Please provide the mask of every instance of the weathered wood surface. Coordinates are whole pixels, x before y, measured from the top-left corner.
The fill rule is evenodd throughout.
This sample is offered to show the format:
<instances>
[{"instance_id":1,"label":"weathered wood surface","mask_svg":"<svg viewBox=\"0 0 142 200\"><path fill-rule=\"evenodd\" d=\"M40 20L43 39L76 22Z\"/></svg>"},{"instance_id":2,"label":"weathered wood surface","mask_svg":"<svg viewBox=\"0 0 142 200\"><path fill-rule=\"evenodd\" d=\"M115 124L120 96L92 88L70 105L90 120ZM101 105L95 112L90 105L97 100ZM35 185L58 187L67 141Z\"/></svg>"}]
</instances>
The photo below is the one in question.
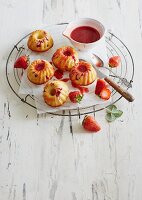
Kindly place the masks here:
<instances>
[{"instance_id":1,"label":"weathered wood surface","mask_svg":"<svg viewBox=\"0 0 142 200\"><path fill-rule=\"evenodd\" d=\"M1 62L0 71L0 170L0 200L103 200L142 200L141 182L142 176L142 120L141 116L142 110L141 102L142 96L141 62L142 42L142 3L135 0L73 0L69 1L61 0L24 0L0 0L0 58ZM19 101L10 89L7 83L5 75L5 65L8 54L15 43L23 36L42 24L53 24L63 22L68 22L78 17L90 17L99 19L105 24L107 28L118 35L128 46L133 56L135 63L135 77L132 91L136 99L134 103L128 103L123 99L116 105L125 112L123 116L112 124L105 123L104 115L104 111L97 113L96 118L102 123L102 131L98 134L85 134L78 124L82 122L82 118L74 117L70 123L69 117L60 117L48 115L37 116L36 111ZM69 124L72 123L72 131Z\"/></svg>"}]
</instances>

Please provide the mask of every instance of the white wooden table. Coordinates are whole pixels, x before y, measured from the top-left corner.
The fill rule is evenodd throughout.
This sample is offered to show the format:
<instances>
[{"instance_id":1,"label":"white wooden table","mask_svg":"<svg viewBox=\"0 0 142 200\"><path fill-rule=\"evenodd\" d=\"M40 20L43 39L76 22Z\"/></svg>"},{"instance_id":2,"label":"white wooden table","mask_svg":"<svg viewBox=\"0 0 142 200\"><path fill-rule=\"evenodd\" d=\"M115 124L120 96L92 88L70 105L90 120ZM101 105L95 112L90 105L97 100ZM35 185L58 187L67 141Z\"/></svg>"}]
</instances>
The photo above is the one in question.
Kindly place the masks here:
<instances>
[{"instance_id":1,"label":"white wooden table","mask_svg":"<svg viewBox=\"0 0 142 200\"><path fill-rule=\"evenodd\" d=\"M141 54L142 50L142 3L135 0L65 0L20 0L0 0L0 95L0 200L142 200L142 194L141 184L142 176L142 106L141 101L142 95L142 80L141 76L142 70ZM98 112L95 117L102 123L102 131L98 134L85 134L79 125L83 118L72 117L73 130L73 134L70 133L69 117L64 117L48 115L37 116L36 111L19 100L10 89L7 83L5 73L5 66L7 57L14 44L23 36L37 28L43 24L54 24L64 22L68 22L79 17L87 17L96 18L102 21L106 26L109 29L125 42L132 54L135 62L135 76L132 91L136 99L134 103L128 103L123 99L116 104L124 113L122 117L113 123L108 124L104 117L105 111Z\"/></svg>"}]
</instances>

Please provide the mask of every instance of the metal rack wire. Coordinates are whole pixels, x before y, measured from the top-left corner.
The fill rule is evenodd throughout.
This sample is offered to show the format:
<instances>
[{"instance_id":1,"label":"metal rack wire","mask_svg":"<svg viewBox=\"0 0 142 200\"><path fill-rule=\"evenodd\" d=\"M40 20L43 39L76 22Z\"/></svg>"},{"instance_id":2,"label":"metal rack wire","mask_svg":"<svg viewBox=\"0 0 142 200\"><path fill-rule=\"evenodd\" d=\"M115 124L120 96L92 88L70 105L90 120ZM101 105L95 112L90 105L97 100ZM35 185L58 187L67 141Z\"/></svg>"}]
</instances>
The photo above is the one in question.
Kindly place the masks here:
<instances>
[{"instance_id":1,"label":"metal rack wire","mask_svg":"<svg viewBox=\"0 0 142 200\"><path fill-rule=\"evenodd\" d=\"M113 69L109 71L110 75L115 81L121 85L126 86L126 89L128 89L132 86L134 74L134 62L131 54L127 46L116 36L112 33L108 33L106 36L106 42L107 52L108 58L114 55L119 55L121 58L121 66L118 68ZM7 59L6 66L6 75L7 81L10 87L16 96L24 103L36 109L35 104L35 97L32 95L24 95L18 94L18 92L20 84L23 71L22 69L14 69L13 65L16 59L21 55L24 50L24 52L28 51L21 42L26 39L30 34L29 34L25 36L13 47ZM76 116L81 117L79 116L97 112L102 110L106 108L110 103L109 104L95 105L88 107L80 108L52 113L49 112L48 114L56 115L61 116ZM122 97L114 90L112 90L112 100L111 104L113 104L119 101ZM66 24L67 23L60 23L62 24L57 24L57 26L62 26ZM128 84L123 84L126 82ZM117 76L115 75L113 74L117 74Z\"/></svg>"}]
</instances>

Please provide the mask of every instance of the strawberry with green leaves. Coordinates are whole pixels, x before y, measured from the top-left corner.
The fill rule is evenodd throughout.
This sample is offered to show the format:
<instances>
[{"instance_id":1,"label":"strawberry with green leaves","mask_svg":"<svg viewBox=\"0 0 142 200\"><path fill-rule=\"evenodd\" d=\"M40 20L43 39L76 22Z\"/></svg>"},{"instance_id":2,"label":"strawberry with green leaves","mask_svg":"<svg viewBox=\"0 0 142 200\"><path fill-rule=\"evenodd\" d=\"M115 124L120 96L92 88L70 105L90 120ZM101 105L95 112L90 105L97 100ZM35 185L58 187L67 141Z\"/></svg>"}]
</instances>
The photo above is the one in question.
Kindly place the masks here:
<instances>
[{"instance_id":1,"label":"strawberry with green leaves","mask_svg":"<svg viewBox=\"0 0 142 200\"><path fill-rule=\"evenodd\" d=\"M83 97L83 94L79 91L74 91L69 93L69 98L72 103L80 103Z\"/></svg>"},{"instance_id":2,"label":"strawberry with green leaves","mask_svg":"<svg viewBox=\"0 0 142 200\"><path fill-rule=\"evenodd\" d=\"M29 56L25 55L20 57L15 61L14 66L14 68L19 68L26 69L29 65L30 61L29 60Z\"/></svg>"},{"instance_id":3,"label":"strawberry with green leaves","mask_svg":"<svg viewBox=\"0 0 142 200\"><path fill-rule=\"evenodd\" d=\"M84 117L84 119L82 123L83 128L88 131L93 132L97 132L101 130L101 128L97 121L91 116L87 115Z\"/></svg>"}]
</instances>

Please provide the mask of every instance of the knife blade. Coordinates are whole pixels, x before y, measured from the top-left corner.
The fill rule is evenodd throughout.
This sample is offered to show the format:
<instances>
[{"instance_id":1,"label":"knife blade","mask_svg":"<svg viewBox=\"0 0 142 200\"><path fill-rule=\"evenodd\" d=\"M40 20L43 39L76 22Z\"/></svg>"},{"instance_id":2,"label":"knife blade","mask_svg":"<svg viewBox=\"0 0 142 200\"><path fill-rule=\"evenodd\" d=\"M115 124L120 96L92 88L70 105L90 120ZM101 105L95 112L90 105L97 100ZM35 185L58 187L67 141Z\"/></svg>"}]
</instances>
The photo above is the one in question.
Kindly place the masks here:
<instances>
[{"instance_id":1,"label":"knife blade","mask_svg":"<svg viewBox=\"0 0 142 200\"><path fill-rule=\"evenodd\" d=\"M94 64L93 67L95 68L98 78L99 78L103 79L107 77L107 75L102 72L100 72L102 71L98 69L98 66L97 68Z\"/></svg>"}]
</instances>

